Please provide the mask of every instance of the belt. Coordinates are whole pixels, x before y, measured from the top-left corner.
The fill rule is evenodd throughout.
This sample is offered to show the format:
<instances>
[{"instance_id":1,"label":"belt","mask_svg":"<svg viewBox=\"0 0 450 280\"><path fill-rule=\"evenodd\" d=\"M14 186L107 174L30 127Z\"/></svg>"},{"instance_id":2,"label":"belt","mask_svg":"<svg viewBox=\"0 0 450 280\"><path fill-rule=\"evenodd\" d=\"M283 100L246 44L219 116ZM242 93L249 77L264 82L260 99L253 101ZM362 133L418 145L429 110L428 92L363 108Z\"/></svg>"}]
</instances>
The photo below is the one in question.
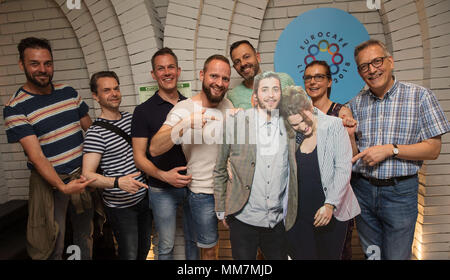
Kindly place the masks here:
<instances>
[{"instance_id":1,"label":"belt","mask_svg":"<svg viewBox=\"0 0 450 280\"><path fill-rule=\"evenodd\" d=\"M394 177L386 179L379 179L371 177L365 176L359 173L356 173L356 176L361 177L365 179L371 183L372 185L379 186L391 186L397 184L397 182L415 177L418 174L404 176Z\"/></svg>"}]
</instances>

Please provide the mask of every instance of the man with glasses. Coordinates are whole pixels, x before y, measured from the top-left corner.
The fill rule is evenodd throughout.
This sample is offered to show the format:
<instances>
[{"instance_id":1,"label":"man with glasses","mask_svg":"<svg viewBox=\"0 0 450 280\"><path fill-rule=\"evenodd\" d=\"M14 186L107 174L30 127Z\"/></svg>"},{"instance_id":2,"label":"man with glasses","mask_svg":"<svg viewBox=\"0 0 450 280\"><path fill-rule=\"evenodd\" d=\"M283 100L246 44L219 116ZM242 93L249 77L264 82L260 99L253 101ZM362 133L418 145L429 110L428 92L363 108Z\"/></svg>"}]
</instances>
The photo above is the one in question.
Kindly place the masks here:
<instances>
[{"instance_id":1,"label":"man with glasses","mask_svg":"<svg viewBox=\"0 0 450 280\"><path fill-rule=\"evenodd\" d=\"M430 90L417 85L398 81L393 75L394 63L393 59L382 42L375 40L369 40L356 47L354 54L360 75L370 89L359 93L349 104L354 117L358 124L356 143L360 153L352 158L353 165L352 185L362 211L360 216L356 217L357 227L363 249L368 257L386 259L410 259L417 215L418 172L424 160L434 160L439 156L441 145L441 136L450 130L450 125L435 96ZM380 255L372 255L379 249Z\"/></svg>"}]
</instances>

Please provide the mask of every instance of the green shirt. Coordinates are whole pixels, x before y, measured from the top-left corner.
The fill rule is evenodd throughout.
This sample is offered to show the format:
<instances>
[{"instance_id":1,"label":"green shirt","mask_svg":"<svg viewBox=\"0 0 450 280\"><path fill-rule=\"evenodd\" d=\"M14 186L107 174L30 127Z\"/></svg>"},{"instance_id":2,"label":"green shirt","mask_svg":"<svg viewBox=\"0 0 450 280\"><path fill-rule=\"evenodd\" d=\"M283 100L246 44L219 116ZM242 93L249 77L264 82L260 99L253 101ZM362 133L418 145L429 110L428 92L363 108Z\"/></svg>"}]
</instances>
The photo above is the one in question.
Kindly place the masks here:
<instances>
[{"instance_id":1,"label":"green shirt","mask_svg":"<svg viewBox=\"0 0 450 280\"><path fill-rule=\"evenodd\" d=\"M233 104L234 108L240 108L247 109L252 108L251 99L252 94L253 90L246 87L242 81L238 86L234 87L230 92L229 90L227 97ZM278 74L280 78L281 84L282 89L288 86L295 85L294 81L289 74L280 72L276 74Z\"/></svg>"}]
</instances>

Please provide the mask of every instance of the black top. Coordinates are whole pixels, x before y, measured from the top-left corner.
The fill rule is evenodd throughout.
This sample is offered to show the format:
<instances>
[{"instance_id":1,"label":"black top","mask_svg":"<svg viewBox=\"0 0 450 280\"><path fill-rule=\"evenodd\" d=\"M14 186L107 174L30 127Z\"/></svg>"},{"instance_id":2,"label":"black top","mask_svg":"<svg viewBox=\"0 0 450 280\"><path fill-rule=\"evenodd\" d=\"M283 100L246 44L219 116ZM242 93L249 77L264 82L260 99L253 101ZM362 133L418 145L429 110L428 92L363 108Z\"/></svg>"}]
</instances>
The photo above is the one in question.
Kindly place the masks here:
<instances>
[{"instance_id":1,"label":"black top","mask_svg":"<svg viewBox=\"0 0 450 280\"><path fill-rule=\"evenodd\" d=\"M342 104L333 102L330 107L326 114L332 116L338 117L341 109L344 105Z\"/></svg>"},{"instance_id":2,"label":"black top","mask_svg":"<svg viewBox=\"0 0 450 280\"><path fill-rule=\"evenodd\" d=\"M133 115L131 129L131 137L144 137L148 138L148 146L150 143L151 139L159 130L165 121L168 114L174 105L162 99L159 95L157 90L153 96L146 101L135 108ZM152 157L147 150L147 156L149 159L155 166L164 171L168 171L176 167L186 166L186 160L181 145L174 145L168 152L156 157ZM156 187L162 188L171 187L171 185L149 176L149 186ZM179 96L179 101L187 99L178 92Z\"/></svg>"},{"instance_id":3,"label":"black top","mask_svg":"<svg viewBox=\"0 0 450 280\"><path fill-rule=\"evenodd\" d=\"M299 197L297 217L310 222L313 223L315 214L319 208L323 206L325 199L325 197L322 186L319 166L317 154L317 146L312 153L306 154L302 153L299 148L296 152L298 187L298 197Z\"/></svg>"}]
</instances>

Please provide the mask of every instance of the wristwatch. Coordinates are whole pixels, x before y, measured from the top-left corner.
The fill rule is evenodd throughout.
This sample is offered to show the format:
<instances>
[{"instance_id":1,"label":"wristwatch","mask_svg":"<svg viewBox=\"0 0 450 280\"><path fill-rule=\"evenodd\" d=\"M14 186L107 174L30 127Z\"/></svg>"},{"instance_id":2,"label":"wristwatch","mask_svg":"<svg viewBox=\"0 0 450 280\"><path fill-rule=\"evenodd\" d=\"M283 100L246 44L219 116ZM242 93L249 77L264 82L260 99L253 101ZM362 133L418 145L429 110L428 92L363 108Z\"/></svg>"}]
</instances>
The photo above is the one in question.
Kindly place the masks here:
<instances>
[{"instance_id":1,"label":"wristwatch","mask_svg":"<svg viewBox=\"0 0 450 280\"><path fill-rule=\"evenodd\" d=\"M394 147L392 151L393 151L393 156L394 158L397 157L397 156L399 152L398 146L395 144L393 144Z\"/></svg>"}]
</instances>

